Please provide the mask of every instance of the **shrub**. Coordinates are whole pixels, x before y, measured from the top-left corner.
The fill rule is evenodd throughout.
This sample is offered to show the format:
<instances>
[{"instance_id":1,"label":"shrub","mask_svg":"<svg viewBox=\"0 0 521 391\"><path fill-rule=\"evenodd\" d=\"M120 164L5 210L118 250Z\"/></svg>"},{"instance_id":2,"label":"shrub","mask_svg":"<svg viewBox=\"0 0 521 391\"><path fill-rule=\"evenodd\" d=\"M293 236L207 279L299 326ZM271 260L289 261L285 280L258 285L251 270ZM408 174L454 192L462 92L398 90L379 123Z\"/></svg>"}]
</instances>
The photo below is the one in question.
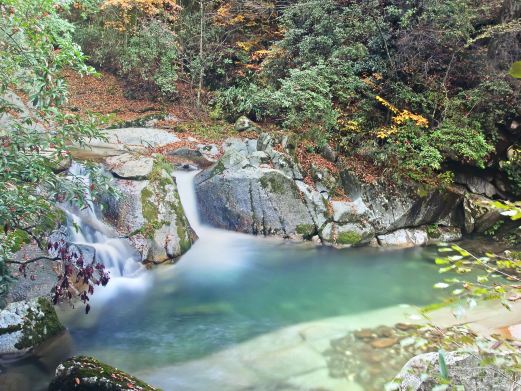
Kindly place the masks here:
<instances>
[{"instance_id":1,"label":"shrub","mask_svg":"<svg viewBox=\"0 0 521 391\"><path fill-rule=\"evenodd\" d=\"M136 96L144 93L152 97L174 98L176 94L176 82L178 78L179 59L177 40L168 23L160 19L153 19L134 22L139 23L135 29L123 30L112 24L106 15L107 9L103 8L95 13L90 15L88 20L78 20L75 38L89 56L89 63L110 70L127 80L129 92Z\"/></svg>"}]
</instances>

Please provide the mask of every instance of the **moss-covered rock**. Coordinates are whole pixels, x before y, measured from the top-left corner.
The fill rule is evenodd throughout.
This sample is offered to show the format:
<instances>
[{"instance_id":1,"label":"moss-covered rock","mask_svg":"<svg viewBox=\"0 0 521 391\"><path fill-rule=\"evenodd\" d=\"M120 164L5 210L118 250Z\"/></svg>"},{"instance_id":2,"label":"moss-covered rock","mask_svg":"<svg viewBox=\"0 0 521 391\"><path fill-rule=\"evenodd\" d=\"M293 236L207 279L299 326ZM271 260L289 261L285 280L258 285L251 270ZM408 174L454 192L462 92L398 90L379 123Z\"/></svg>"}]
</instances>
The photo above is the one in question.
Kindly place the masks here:
<instances>
[{"instance_id":1,"label":"moss-covered rock","mask_svg":"<svg viewBox=\"0 0 521 391\"><path fill-rule=\"evenodd\" d=\"M196 237L186 217L182 206L174 176L173 166L161 156L155 155L153 167L145 180L127 180L115 178L114 182L121 193L120 199L109 202L110 207L103 210L104 215L118 230L122 234L129 237L135 248L141 253L143 261L158 263L178 258L190 248Z\"/></svg>"},{"instance_id":2,"label":"moss-covered rock","mask_svg":"<svg viewBox=\"0 0 521 391\"><path fill-rule=\"evenodd\" d=\"M216 227L242 232L268 236L273 235L296 239L311 239L325 221L326 208L322 200L321 194L297 178L302 178L297 166L289 155L268 148L269 152L258 150L259 144L255 145L255 140L244 141L228 140L225 146L225 154L214 166L203 171L195 177L195 187L198 204L203 222Z\"/></svg>"},{"instance_id":3,"label":"moss-covered rock","mask_svg":"<svg viewBox=\"0 0 521 391\"><path fill-rule=\"evenodd\" d=\"M63 326L60 322L52 305L47 298L37 298L26 301L20 301L9 304L6 308L0 311L0 354L13 353L24 353L48 339L58 334L64 330Z\"/></svg>"},{"instance_id":4,"label":"moss-covered rock","mask_svg":"<svg viewBox=\"0 0 521 391\"><path fill-rule=\"evenodd\" d=\"M49 391L69 391L73 390L80 391L122 391L126 390L153 391L159 390L126 373L90 357L78 356L66 360L57 367L55 376L48 388Z\"/></svg>"}]
</instances>

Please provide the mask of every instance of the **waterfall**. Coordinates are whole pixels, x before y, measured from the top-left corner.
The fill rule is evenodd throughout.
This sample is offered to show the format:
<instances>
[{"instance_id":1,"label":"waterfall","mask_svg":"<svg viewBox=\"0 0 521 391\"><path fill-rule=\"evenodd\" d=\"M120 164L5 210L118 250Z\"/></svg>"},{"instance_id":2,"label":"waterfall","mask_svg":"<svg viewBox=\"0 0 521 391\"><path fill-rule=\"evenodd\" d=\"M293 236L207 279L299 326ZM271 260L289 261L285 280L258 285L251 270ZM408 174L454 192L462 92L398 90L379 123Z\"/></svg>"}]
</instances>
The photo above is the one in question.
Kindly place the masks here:
<instances>
[{"instance_id":1,"label":"waterfall","mask_svg":"<svg viewBox=\"0 0 521 391\"><path fill-rule=\"evenodd\" d=\"M139 254L125 239L118 238L116 233L112 229L102 222L96 212L90 191L90 180L84 167L78 163L73 163L69 171L71 177L81 181L84 185L86 202L88 207L81 210L71 205L65 206L64 209L67 215L67 225L69 241L93 256L96 261L103 264L110 273L111 278L126 276L131 276L137 273L142 267Z\"/></svg>"}]
</instances>

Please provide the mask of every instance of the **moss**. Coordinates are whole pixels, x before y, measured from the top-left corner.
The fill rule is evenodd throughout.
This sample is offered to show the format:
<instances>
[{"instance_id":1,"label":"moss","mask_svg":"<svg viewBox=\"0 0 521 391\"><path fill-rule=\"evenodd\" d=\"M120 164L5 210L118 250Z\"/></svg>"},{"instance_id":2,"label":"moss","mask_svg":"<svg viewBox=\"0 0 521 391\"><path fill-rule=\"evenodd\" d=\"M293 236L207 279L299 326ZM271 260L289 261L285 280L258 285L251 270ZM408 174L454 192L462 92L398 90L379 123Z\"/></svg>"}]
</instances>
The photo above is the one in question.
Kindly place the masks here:
<instances>
[{"instance_id":1,"label":"moss","mask_svg":"<svg viewBox=\"0 0 521 391\"><path fill-rule=\"evenodd\" d=\"M127 390L158 391L158 390L139 379L126 373L90 357L78 356L67 360L62 363L63 371L59 368L58 373L49 386L49 391L65 391L69 390L88 391L106 391Z\"/></svg>"},{"instance_id":2,"label":"moss","mask_svg":"<svg viewBox=\"0 0 521 391\"><path fill-rule=\"evenodd\" d=\"M285 184L285 179L278 174L274 173L269 173L260 178L261 186L268 191L270 191L279 194L284 194L287 190Z\"/></svg>"},{"instance_id":3,"label":"moss","mask_svg":"<svg viewBox=\"0 0 521 391\"><path fill-rule=\"evenodd\" d=\"M172 165L162 157L155 157L154 166L149 178L149 185L144 188L141 192L142 213L145 220L145 225L139 231L143 233L146 237L152 239L156 231L165 225L173 224L173 221L161 221L158 204L166 204L167 209L172 210L175 215L175 221L181 254L189 250L192 244L191 237L189 230L189 224L186 218L182 203L176 190L169 190L168 186L175 186L175 182L172 178L173 170ZM167 194L175 196L175 200L167 201L166 198Z\"/></svg>"},{"instance_id":4,"label":"moss","mask_svg":"<svg viewBox=\"0 0 521 391\"><path fill-rule=\"evenodd\" d=\"M22 338L14 345L18 349L23 349L35 346L43 342L47 339L63 331L64 327L60 322L53 306L46 298L39 298L37 302L37 310L35 311L30 308L22 327Z\"/></svg>"},{"instance_id":5,"label":"moss","mask_svg":"<svg viewBox=\"0 0 521 391\"><path fill-rule=\"evenodd\" d=\"M436 239L440 238L441 234L441 232L439 228L436 224L433 224L426 227L426 231L429 238Z\"/></svg>"},{"instance_id":6,"label":"moss","mask_svg":"<svg viewBox=\"0 0 521 391\"><path fill-rule=\"evenodd\" d=\"M18 331L22 330L22 326L21 324L18 324L14 325L10 325L4 328L0 328L0 335L9 334Z\"/></svg>"},{"instance_id":7,"label":"moss","mask_svg":"<svg viewBox=\"0 0 521 391\"><path fill-rule=\"evenodd\" d=\"M141 193L142 213L144 218L147 223L152 223L157 221L159 217L159 211L153 201L154 197L154 193L147 187L142 189Z\"/></svg>"},{"instance_id":8,"label":"moss","mask_svg":"<svg viewBox=\"0 0 521 391\"><path fill-rule=\"evenodd\" d=\"M337 237L336 242L339 244L348 245L352 245L360 243L362 240L362 236L356 232L352 231L346 231L338 234Z\"/></svg>"},{"instance_id":9,"label":"moss","mask_svg":"<svg viewBox=\"0 0 521 391\"><path fill-rule=\"evenodd\" d=\"M175 193L176 201L172 206L176 216L176 227L179 240L180 250L182 254L189 250L192 244L190 236L191 236L188 231L189 223L186 217L181 201L177 192Z\"/></svg>"},{"instance_id":10,"label":"moss","mask_svg":"<svg viewBox=\"0 0 521 391\"><path fill-rule=\"evenodd\" d=\"M223 162L221 161L223 160L219 160L214 166L211 171L210 176L213 177L213 176L222 174L225 170L225 167Z\"/></svg>"},{"instance_id":11,"label":"moss","mask_svg":"<svg viewBox=\"0 0 521 391\"><path fill-rule=\"evenodd\" d=\"M312 224L300 224L296 226L296 232L301 235L305 238L311 238L316 232L315 226Z\"/></svg>"}]
</instances>

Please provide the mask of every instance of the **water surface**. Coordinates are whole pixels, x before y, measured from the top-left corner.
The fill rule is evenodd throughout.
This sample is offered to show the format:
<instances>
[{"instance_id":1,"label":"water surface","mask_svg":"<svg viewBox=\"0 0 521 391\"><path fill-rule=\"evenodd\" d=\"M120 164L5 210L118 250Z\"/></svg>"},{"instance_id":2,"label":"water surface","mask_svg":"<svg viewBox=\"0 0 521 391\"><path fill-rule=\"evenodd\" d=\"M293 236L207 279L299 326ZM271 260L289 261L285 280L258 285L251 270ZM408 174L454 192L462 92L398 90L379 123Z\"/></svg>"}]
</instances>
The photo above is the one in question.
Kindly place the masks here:
<instances>
[{"instance_id":1,"label":"water surface","mask_svg":"<svg viewBox=\"0 0 521 391\"><path fill-rule=\"evenodd\" d=\"M367 311L401 304L426 305L435 299L432 285L440 278L425 249L389 251L367 248L338 250L293 243L276 239L264 239L210 228L199 225L191 183L193 174L179 174L177 178L183 203L190 221L201 239L174 265L165 265L128 277L113 278L106 288L99 288L91 303L92 311L86 316L82 309L60 308L60 315L70 334L70 339L60 342L68 348L60 353L56 348L49 349L57 357L75 354L90 355L126 371L139 372L196 359L258 336L293 324L335 316L359 314L362 318ZM30 359L10 366L11 373L23 373L30 381L32 389L43 388L53 365L41 365L41 360Z\"/></svg>"}]
</instances>

